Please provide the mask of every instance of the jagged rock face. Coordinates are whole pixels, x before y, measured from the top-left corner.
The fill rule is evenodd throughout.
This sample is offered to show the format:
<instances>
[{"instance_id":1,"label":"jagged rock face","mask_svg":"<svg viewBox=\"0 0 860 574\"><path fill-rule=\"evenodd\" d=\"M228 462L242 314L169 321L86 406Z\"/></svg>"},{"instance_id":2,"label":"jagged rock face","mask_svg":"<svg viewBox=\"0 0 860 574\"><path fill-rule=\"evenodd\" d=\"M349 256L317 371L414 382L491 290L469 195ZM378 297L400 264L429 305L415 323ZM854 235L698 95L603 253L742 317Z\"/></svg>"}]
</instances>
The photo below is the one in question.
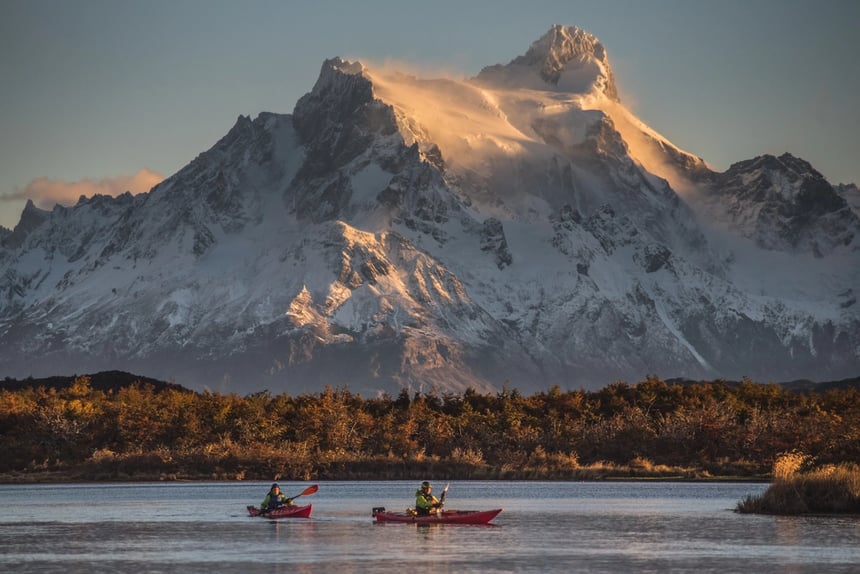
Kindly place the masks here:
<instances>
[{"instance_id":1,"label":"jagged rock face","mask_svg":"<svg viewBox=\"0 0 860 574\"><path fill-rule=\"evenodd\" d=\"M512 263L512 257L508 249L507 242L504 235L504 231L502 223L498 220L494 218L488 218L484 223L481 230L481 251L494 253L497 265L501 270Z\"/></svg>"},{"instance_id":2,"label":"jagged rock face","mask_svg":"<svg viewBox=\"0 0 860 574\"><path fill-rule=\"evenodd\" d=\"M856 215L860 216L860 188L855 184L839 184L834 187L834 189L846 202L849 207Z\"/></svg>"},{"instance_id":3,"label":"jagged rock face","mask_svg":"<svg viewBox=\"0 0 860 574\"><path fill-rule=\"evenodd\" d=\"M27 235L34 229L43 223L48 216L48 212L38 209L31 200L28 200L20 220L15 229L0 237L3 246L12 249L19 247L24 241Z\"/></svg>"},{"instance_id":4,"label":"jagged rock face","mask_svg":"<svg viewBox=\"0 0 860 574\"><path fill-rule=\"evenodd\" d=\"M720 203L724 209L725 222L766 249L812 252L819 257L841 247L855 250L860 248L860 222L843 197L808 163L787 153L779 157L767 155L734 164L726 172L712 176L708 189L709 199Z\"/></svg>"},{"instance_id":5,"label":"jagged rock face","mask_svg":"<svg viewBox=\"0 0 860 574\"><path fill-rule=\"evenodd\" d=\"M548 85L565 92L586 93L592 89L598 90L614 101L620 101L612 72L605 49L596 37L576 27L554 25L544 36L532 44L526 54L517 57L505 66L499 65L484 68L477 77L478 81L504 85L508 87L532 87L535 76Z\"/></svg>"},{"instance_id":6,"label":"jagged rock face","mask_svg":"<svg viewBox=\"0 0 860 574\"><path fill-rule=\"evenodd\" d=\"M556 27L508 65L489 67L473 80L425 80L373 71L340 59L324 61L318 82L289 115L262 113L255 119L241 117L222 140L145 195L82 199L76 206L45 212L28 205L16 230L0 235L0 373L18 377L119 369L221 391L313 391L325 385L343 385L364 393L398 392L401 387L438 391L493 390L507 384L529 392L552 385L598 387L617 379L636 380L650 373L668 377L838 378L856 375L860 361L860 316L855 285L860 284L855 214L810 165L791 156L756 158L718 174L633 121L618 101L605 51L597 39L575 28ZM698 188L699 201L690 204L632 153L643 141ZM709 230L715 221L729 228L729 241Z\"/></svg>"},{"instance_id":7,"label":"jagged rock face","mask_svg":"<svg viewBox=\"0 0 860 574\"><path fill-rule=\"evenodd\" d=\"M337 58L324 62L319 79L313 90L298 101L293 116L294 126L307 151L305 160L291 189L294 198L296 213L301 218L318 222L339 218L348 206L352 195L350 171L363 168L372 161L378 161L387 170L396 171L406 151L399 136L392 109L374 98L371 81L364 76L362 65ZM401 144L392 154L388 142L392 137ZM374 154L374 148L386 147L384 152Z\"/></svg>"}]
</instances>

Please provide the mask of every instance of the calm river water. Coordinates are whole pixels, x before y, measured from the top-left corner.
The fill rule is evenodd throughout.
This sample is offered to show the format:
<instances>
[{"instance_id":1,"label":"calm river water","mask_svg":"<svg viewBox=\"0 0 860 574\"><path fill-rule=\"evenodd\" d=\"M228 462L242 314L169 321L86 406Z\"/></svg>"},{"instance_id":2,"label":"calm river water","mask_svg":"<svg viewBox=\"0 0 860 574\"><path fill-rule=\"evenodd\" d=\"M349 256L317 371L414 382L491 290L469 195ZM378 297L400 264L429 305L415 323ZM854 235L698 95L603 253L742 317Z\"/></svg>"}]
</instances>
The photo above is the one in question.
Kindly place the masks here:
<instances>
[{"instance_id":1,"label":"calm river water","mask_svg":"<svg viewBox=\"0 0 860 574\"><path fill-rule=\"evenodd\" d=\"M321 482L318 493L298 500L314 503L312 518L274 521L247 517L245 505L261 503L269 483L160 483L57 485L0 485L0 572L100 573L105 572L161 573L398 572L655 572L860 573L860 517L780 517L741 515L731 511L740 499L763 492L767 485L754 483L578 482L452 482L446 507L464 509L505 508L490 526L373 524L370 511L375 505L401 511L411 504L418 481L382 481L378 482ZM288 497L299 493L311 483L280 483ZM435 484L437 495L445 484Z\"/></svg>"}]
</instances>

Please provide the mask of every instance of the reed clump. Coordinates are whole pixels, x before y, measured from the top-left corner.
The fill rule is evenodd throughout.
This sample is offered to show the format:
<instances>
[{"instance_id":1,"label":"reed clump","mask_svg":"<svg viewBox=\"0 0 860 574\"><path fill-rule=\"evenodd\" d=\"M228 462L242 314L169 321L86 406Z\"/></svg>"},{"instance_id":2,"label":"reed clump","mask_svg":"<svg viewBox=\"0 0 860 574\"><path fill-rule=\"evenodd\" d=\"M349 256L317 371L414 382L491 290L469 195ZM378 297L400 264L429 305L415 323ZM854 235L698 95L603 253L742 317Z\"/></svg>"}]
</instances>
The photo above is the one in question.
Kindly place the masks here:
<instances>
[{"instance_id":1,"label":"reed clump","mask_svg":"<svg viewBox=\"0 0 860 574\"><path fill-rule=\"evenodd\" d=\"M860 514L860 467L855 463L846 463L813 467L811 458L801 453L792 452L779 457L774 462L773 481L761 496L751 496L738 503L736 511L743 513L775 514L784 515L811 514Z\"/></svg>"}]
</instances>

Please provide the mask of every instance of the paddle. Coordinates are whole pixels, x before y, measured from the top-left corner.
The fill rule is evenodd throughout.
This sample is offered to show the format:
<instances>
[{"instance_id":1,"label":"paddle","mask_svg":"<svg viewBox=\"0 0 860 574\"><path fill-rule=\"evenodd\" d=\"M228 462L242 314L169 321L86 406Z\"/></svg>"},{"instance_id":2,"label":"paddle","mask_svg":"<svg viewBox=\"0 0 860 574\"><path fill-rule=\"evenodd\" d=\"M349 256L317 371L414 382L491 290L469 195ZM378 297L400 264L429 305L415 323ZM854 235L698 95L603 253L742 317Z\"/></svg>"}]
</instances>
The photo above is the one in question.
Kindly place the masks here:
<instances>
[{"instance_id":1,"label":"paddle","mask_svg":"<svg viewBox=\"0 0 860 574\"><path fill-rule=\"evenodd\" d=\"M450 485L448 484L447 483L443 490L441 496L439 500L439 504L436 510L437 515L441 515L442 511L442 508L444 505L445 498Z\"/></svg>"},{"instance_id":2,"label":"paddle","mask_svg":"<svg viewBox=\"0 0 860 574\"><path fill-rule=\"evenodd\" d=\"M311 495L317 492L320 486L317 485L311 485L304 490L299 494L294 497L288 498L288 501L291 501L301 496L306 496Z\"/></svg>"},{"instance_id":3,"label":"paddle","mask_svg":"<svg viewBox=\"0 0 860 574\"><path fill-rule=\"evenodd\" d=\"M448 491L450 485L448 484L447 483L443 490L440 499L440 505L443 505L445 500L446 495Z\"/></svg>"},{"instance_id":4,"label":"paddle","mask_svg":"<svg viewBox=\"0 0 860 574\"><path fill-rule=\"evenodd\" d=\"M311 495L317 492L320 486L316 485L311 485L305 489L299 494L293 497L288 498L288 504L296 498L303 496ZM264 515L267 514L271 511L269 510L260 513Z\"/></svg>"}]
</instances>

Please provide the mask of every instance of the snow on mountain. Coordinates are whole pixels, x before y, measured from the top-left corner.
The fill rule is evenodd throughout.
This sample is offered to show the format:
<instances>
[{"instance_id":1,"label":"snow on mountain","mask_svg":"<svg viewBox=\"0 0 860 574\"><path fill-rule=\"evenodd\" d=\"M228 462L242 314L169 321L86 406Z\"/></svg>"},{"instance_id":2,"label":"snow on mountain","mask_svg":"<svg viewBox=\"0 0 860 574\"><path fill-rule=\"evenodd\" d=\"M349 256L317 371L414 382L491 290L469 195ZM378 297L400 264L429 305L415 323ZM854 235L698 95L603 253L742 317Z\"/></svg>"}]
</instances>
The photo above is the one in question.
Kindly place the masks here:
<instances>
[{"instance_id":1,"label":"snow on mountain","mask_svg":"<svg viewBox=\"0 0 860 574\"><path fill-rule=\"evenodd\" d=\"M855 184L840 184L835 187L836 192L844 199L850 208L856 215L860 216L860 188Z\"/></svg>"},{"instance_id":2,"label":"snow on mountain","mask_svg":"<svg viewBox=\"0 0 860 574\"><path fill-rule=\"evenodd\" d=\"M810 252L819 256L843 249L855 252L860 248L860 228L856 214L832 185L806 161L787 154L777 157L767 155L734 164L725 172L704 178L704 184L700 188L699 201L705 205L704 209L720 223L765 249Z\"/></svg>"},{"instance_id":3,"label":"snow on mountain","mask_svg":"<svg viewBox=\"0 0 860 574\"><path fill-rule=\"evenodd\" d=\"M578 28L555 25L543 37L533 43L525 55L516 58L506 65L497 65L484 68L478 76L477 80L502 88L525 89L546 92L593 94L618 101L617 89L605 49L596 37Z\"/></svg>"},{"instance_id":4,"label":"snow on mountain","mask_svg":"<svg viewBox=\"0 0 860 574\"><path fill-rule=\"evenodd\" d=\"M400 389L491 390L506 384L528 391L551 385L597 387L617 379L637 380L645 375L775 379L844 378L860 371L858 217L838 194L809 164L791 156L755 158L718 173L641 122L620 102L605 49L594 36L575 28L556 26L508 65L488 66L473 79L425 78L336 58L323 63L318 81L289 115L262 113L255 119L240 117L225 138L145 195L82 199L76 206L45 212L28 205L16 230L0 237L0 372L17 377L114 369L130 370L200 388L302 392L330 384L370 393Z\"/></svg>"}]
</instances>

